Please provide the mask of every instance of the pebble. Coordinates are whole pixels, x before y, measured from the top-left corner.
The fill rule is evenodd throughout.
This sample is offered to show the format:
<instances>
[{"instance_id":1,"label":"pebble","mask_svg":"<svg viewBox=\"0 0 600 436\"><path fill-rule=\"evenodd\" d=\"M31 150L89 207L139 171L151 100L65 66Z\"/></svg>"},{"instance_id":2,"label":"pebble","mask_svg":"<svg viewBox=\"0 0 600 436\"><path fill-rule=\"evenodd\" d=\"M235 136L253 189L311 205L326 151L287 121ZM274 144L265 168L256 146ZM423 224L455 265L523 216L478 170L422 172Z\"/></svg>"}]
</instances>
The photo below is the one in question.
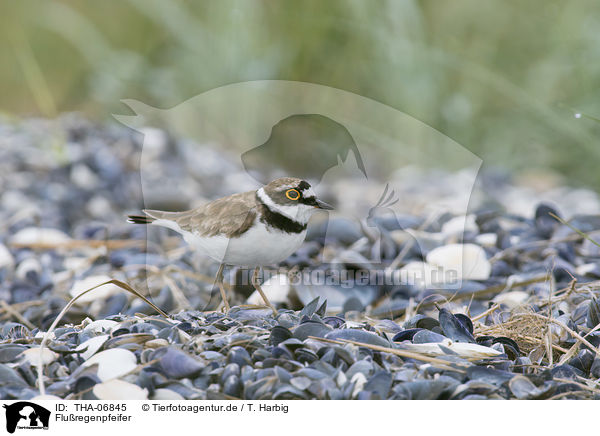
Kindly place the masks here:
<instances>
[{"instance_id":1,"label":"pebble","mask_svg":"<svg viewBox=\"0 0 600 436\"><path fill-rule=\"evenodd\" d=\"M37 277L42 273L42 266L38 259L33 257L30 257L25 259L20 262L16 269L16 277L24 281L31 280L32 276Z\"/></svg>"},{"instance_id":2,"label":"pebble","mask_svg":"<svg viewBox=\"0 0 600 436\"><path fill-rule=\"evenodd\" d=\"M510 291L501 293L494 297L492 301L496 303L501 304L505 306L509 309L513 309L521 306L530 298L530 294L524 291Z\"/></svg>"},{"instance_id":3,"label":"pebble","mask_svg":"<svg viewBox=\"0 0 600 436\"><path fill-rule=\"evenodd\" d=\"M171 346L171 347L162 348L157 350L152 357L152 359L159 359L158 366L164 373L168 377L176 379L190 377L200 372L205 366L203 363L194 357L183 351Z\"/></svg>"},{"instance_id":4,"label":"pebble","mask_svg":"<svg viewBox=\"0 0 600 436\"><path fill-rule=\"evenodd\" d=\"M81 355L84 360L87 360L95 354L104 344L108 339L110 335L98 335L100 336L93 337L87 340L76 347L75 350L81 352Z\"/></svg>"},{"instance_id":5,"label":"pebble","mask_svg":"<svg viewBox=\"0 0 600 436\"><path fill-rule=\"evenodd\" d=\"M8 249L5 245L0 243L0 269L5 267L12 268L14 265L14 259L12 255Z\"/></svg>"},{"instance_id":6,"label":"pebble","mask_svg":"<svg viewBox=\"0 0 600 436\"><path fill-rule=\"evenodd\" d=\"M71 182L78 187L87 190L91 190L98 186L99 180L95 173L86 165L82 163L80 163L73 166L71 170L70 177Z\"/></svg>"},{"instance_id":7,"label":"pebble","mask_svg":"<svg viewBox=\"0 0 600 436\"><path fill-rule=\"evenodd\" d=\"M92 392L99 400L144 400L148 399L148 390L144 388L141 388L135 384L129 383L118 379L114 379L99 383L94 385Z\"/></svg>"},{"instance_id":8,"label":"pebble","mask_svg":"<svg viewBox=\"0 0 600 436\"><path fill-rule=\"evenodd\" d=\"M591 386L600 375L600 359L585 345L565 361L557 350L551 367L541 335L544 319L537 325L526 314L547 314L550 291L553 295L552 315L598 348L600 333L587 333L600 322L600 294L587 283L600 279L598 246L548 215L562 210L564 220L597 240L600 233L600 203L595 192L564 187L540 192L482 172L479 178L486 190L471 192L473 175L400 169L388 180L401 202L379 214L367 213L381 196L382 186L372 178L318 185L319 194L342 208L310 222L306 242L280 266L349 275L347 282L318 283L289 280L286 272L277 271L262 286L279 313L245 307L241 303L263 305L262 298L249 286L233 286L231 313L216 312L219 292L198 275L214 276L217 266L166 232L149 235L144 227L125 224L123 216L138 212L142 203L181 209L254 186L232 156L203 144L201 160L190 142L171 137L163 130L146 128L143 149L155 164L142 168L145 197L140 188L141 143L129 129L93 125L77 116L64 116L54 120L21 120L16 128L0 123L13 147L4 153L0 165L8 173L0 200L0 218L5 225L0 235L0 297L36 328L31 330L7 311L0 327L0 398L38 398L36 367L40 341L68 298L110 279L124 280L171 314L167 321L116 285L106 285L82 296L60 321L44 352L44 381L50 398L97 399L205 400L229 398L272 400L299 399L539 399L561 394L568 398L599 398L592 390L572 392L575 385L560 380L577 380ZM67 162L39 149L34 133L64 132ZM114 248L85 246L83 239L144 240L151 243ZM577 341L565 328L551 326L553 344L569 350ZM383 283L362 283L353 273L366 270L385 271ZM446 205L444 213L430 217L424 205ZM446 363L400 356L393 352L436 357ZM335 344L322 339L350 340L367 345ZM501 306L475 322L471 319L495 305ZM577 280L577 292L558 292L569 288L573 275ZM455 281L438 271L455 270ZM469 212L458 199L471 198ZM180 300L173 282L190 303ZM540 280L524 287L517 283L530 280ZM387 283L396 273L402 282ZM20 245L46 245L34 250ZM368 206L361 218L361 202Z\"/></svg>"},{"instance_id":9,"label":"pebble","mask_svg":"<svg viewBox=\"0 0 600 436\"><path fill-rule=\"evenodd\" d=\"M485 280L490 277L491 269L491 265L487 258L485 251L480 246L473 244L449 244L435 249L428 253L427 258L427 262L434 267L439 267L446 271L453 271L457 273L458 279L471 280Z\"/></svg>"},{"instance_id":10,"label":"pebble","mask_svg":"<svg viewBox=\"0 0 600 436\"><path fill-rule=\"evenodd\" d=\"M168 341L164 339L159 338L157 339L152 339L148 341L145 342L145 347L150 348L156 349L168 346L169 342Z\"/></svg>"},{"instance_id":11,"label":"pebble","mask_svg":"<svg viewBox=\"0 0 600 436\"><path fill-rule=\"evenodd\" d=\"M327 339L342 340L351 340L357 342L384 347L389 347L390 343L385 339L373 333L362 330L356 329L336 329L326 334L325 337Z\"/></svg>"},{"instance_id":12,"label":"pebble","mask_svg":"<svg viewBox=\"0 0 600 436\"><path fill-rule=\"evenodd\" d=\"M29 227L19 231L10 238L10 243L13 245L29 246L30 245L38 245L59 246L67 243L71 241L71 238L66 234L58 229L50 228L45 228Z\"/></svg>"},{"instance_id":13,"label":"pebble","mask_svg":"<svg viewBox=\"0 0 600 436\"><path fill-rule=\"evenodd\" d=\"M310 385L312 383L311 379L301 376L299 377L293 377L290 381L291 384L298 389L303 390L307 389Z\"/></svg>"},{"instance_id":14,"label":"pebble","mask_svg":"<svg viewBox=\"0 0 600 436\"><path fill-rule=\"evenodd\" d=\"M25 361L31 365L36 367L40 365L40 360L42 365L47 365L57 359L59 355L56 353L46 348L44 348L43 352L40 351L40 347L33 347L35 348L30 348L22 352L21 355Z\"/></svg>"},{"instance_id":15,"label":"pebble","mask_svg":"<svg viewBox=\"0 0 600 436\"><path fill-rule=\"evenodd\" d=\"M498 237L498 235L494 233L484 233L477 235L475 238L475 242L481 246L483 247L487 246L488 247L492 247L497 245Z\"/></svg>"},{"instance_id":16,"label":"pebble","mask_svg":"<svg viewBox=\"0 0 600 436\"><path fill-rule=\"evenodd\" d=\"M273 304L282 304L287 302L291 287L287 275L279 274L272 277L262 284L261 288L269 300ZM265 305L263 298L256 289L247 300L247 304L256 305Z\"/></svg>"},{"instance_id":17,"label":"pebble","mask_svg":"<svg viewBox=\"0 0 600 436\"><path fill-rule=\"evenodd\" d=\"M102 351L92 356L83 363L83 367L89 367L96 364L98 365L97 372L97 376L101 381L105 381L123 376L137 367L137 359L134 353L125 349L117 348Z\"/></svg>"},{"instance_id":18,"label":"pebble","mask_svg":"<svg viewBox=\"0 0 600 436\"><path fill-rule=\"evenodd\" d=\"M154 392L150 397L151 400L161 400L178 401L186 399L182 395L172 390L168 389L158 388Z\"/></svg>"},{"instance_id":19,"label":"pebble","mask_svg":"<svg viewBox=\"0 0 600 436\"><path fill-rule=\"evenodd\" d=\"M84 327L84 332L91 332L95 333L108 332L113 331L111 330L120 324L117 321L105 319L97 320L91 322Z\"/></svg>"},{"instance_id":20,"label":"pebble","mask_svg":"<svg viewBox=\"0 0 600 436\"><path fill-rule=\"evenodd\" d=\"M111 283L99 287L81 296L77 301L77 303L82 305L96 301L105 299L119 292L125 292L119 286ZM96 276L91 276L75 282L69 292L72 297L77 297L92 288L113 279L109 276L105 275L98 275Z\"/></svg>"},{"instance_id":21,"label":"pebble","mask_svg":"<svg viewBox=\"0 0 600 436\"><path fill-rule=\"evenodd\" d=\"M453 236L459 234L461 235L465 232L478 232L478 227L476 223L476 216L472 214L465 216L460 216L454 217L444 223L441 230L441 233L448 237Z\"/></svg>"}]
</instances>

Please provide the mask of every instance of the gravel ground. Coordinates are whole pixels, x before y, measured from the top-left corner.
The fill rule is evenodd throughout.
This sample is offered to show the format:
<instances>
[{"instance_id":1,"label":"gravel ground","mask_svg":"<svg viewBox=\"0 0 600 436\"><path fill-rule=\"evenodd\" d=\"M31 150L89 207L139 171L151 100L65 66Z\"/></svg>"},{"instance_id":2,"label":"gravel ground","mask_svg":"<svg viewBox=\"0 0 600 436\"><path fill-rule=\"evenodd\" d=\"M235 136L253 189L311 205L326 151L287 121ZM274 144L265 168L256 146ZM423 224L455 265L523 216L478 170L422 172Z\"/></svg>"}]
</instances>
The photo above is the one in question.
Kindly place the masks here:
<instances>
[{"instance_id":1,"label":"gravel ground","mask_svg":"<svg viewBox=\"0 0 600 436\"><path fill-rule=\"evenodd\" d=\"M218 294L212 283L218 265L188 249L182 241L167 230L147 233L145 227L126 224L124 216L144 207L140 181L141 135L123 127L93 124L75 115L66 115L55 121L33 120L0 123L0 399L40 398L38 373L41 340L70 298L97 284L114 279L130 285L171 316L165 319L144 301L113 283L81 296L62 317L42 353L45 396L73 399L556 399L596 399L600 397L600 326L600 247L599 197L592 191L564 187L549 174L514 178L497 172L480 174L467 219L451 211L433 216L419 212L418 205L437 196L451 196L464 189L453 174L401 171L395 176L406 213L388 215L385 210L362 223L345 217L343 209L327 221L320 216L312 222L306 242L296 253L264 277L264 289L278 308L277 316L265 309L248 284L245 270L235 269L228 274L229 292L234 306L227 315L220 310ZM232 192L233 181L242 179L229 157L206 146L202 150L210 157L212 178L177 170L184 143L152 130L160 145L153 151L169 167L169 182L183 193L175 199L171 190L161 188L161 177L147 178L152 204L181 209ZM381 194L380 187L355 179L323 189L326 200L336 203L348 192L368 192L374 205ZM463 259L457 287L427 273L418 281L385 279L412 276L440 269L456 271L457 259ZM297 279L303 271L336 274L347 279L317 284ZM381 282L361 282L357 270L383 273ZM568 226L550 214L569 220Z\"/></svg>"}]
</instances>

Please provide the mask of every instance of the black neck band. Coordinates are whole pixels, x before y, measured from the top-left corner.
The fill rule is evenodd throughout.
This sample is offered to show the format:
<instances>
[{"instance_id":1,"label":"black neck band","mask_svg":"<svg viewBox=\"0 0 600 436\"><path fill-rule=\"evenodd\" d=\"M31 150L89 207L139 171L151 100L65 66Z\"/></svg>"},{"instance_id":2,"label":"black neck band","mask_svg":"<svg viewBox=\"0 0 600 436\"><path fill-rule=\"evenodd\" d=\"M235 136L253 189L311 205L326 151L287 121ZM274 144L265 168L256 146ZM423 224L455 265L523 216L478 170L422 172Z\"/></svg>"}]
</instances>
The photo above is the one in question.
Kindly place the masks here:
<instances>
[{"instance_id":1,"label":"black neck band","mask_svg":"<svg viewBox=\"0 0 600 436\"><path fill-rule=\"evenodd\" d=\"M261 207L261 216L260 220L266 225L270 226L287 233L300 233L306 230L307 224L300 223L284 215L269 208L257 195L257 199Z\"/></svg>"}]
</instances>

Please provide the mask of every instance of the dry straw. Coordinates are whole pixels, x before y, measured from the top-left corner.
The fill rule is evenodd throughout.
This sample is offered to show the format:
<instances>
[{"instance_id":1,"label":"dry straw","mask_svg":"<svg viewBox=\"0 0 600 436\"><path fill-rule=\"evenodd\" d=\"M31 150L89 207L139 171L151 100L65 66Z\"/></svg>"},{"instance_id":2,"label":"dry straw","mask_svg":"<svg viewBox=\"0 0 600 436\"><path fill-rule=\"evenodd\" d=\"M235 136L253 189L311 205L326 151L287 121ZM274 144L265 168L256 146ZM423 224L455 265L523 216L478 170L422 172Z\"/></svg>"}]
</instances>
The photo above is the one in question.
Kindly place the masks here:
<instances>
[{"instance_id":1,"label":"dry straw","mask_svg":"<svg viewBox=\"0 0 600 436\"><path fill-rule=\"evenodd\" d=\"M141 299L159 313L166 318L169 318L169 316L144 296L126 283L118 280L113 279L102 283L88 289L71 299L58 315L44 336L40 345L40 360L37 366L37 370L38 384L40 395L45 395L45 387L43 377L43 353L46 345L54 330L62 318L77 300L84 295L104 285L112 284L117 286Z\"/></svg>"}]
</instances>

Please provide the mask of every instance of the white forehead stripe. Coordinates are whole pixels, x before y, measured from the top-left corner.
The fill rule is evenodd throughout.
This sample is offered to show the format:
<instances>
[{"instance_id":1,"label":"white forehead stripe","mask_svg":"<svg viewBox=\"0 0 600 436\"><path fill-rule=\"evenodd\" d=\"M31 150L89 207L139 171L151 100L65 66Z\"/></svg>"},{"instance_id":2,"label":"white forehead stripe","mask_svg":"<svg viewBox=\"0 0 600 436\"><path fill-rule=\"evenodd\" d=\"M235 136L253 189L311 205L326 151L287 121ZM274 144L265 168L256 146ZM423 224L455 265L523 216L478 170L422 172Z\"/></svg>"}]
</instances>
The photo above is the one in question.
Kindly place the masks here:
<instances>
[{"instance_id":1,"label":"white forehead stripe","mask_svg":"<svg viewBox=\"0 0 600 436\"><path fill-rule=\"evenodd\" d=\"M309 188L302 191L303 197L308 198L315 197L316 199L316 195L311 186Z\"/></svg>"},{"instance_id":2,"label":"white forehead stripe","mask_svg":"<svg viewBox=\"0 0 600 436\"><path fill-rule=\"evenodd\" d=\"M307 223L314 208L311 206L301 204L297 204L290 206L276 204L266 193L262 187L257 191L257 195L262 202L271 210L281 214L294 221L303 224Z\"/></svg>"}]
</instances>

